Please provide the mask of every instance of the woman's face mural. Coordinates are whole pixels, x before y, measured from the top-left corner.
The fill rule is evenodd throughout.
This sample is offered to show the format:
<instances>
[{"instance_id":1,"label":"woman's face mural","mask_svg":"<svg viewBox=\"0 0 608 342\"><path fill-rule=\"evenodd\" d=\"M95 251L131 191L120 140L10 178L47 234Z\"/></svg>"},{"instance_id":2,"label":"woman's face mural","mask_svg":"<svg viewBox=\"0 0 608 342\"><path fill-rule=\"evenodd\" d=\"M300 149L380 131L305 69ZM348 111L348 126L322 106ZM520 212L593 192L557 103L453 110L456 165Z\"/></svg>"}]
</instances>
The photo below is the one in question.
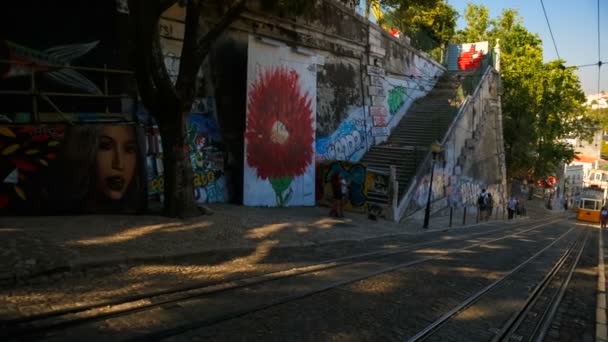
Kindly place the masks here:
<instances>
[{"instance_id":1,"label":"woman's face mural","mask_svg":"<svg viewBox=\"0 0 608 342\"><path fill-rule=\"evenodd\" d=\"M97 148L96 157L96 178L97 190L111 200L119 200L123 197L131 182L134 175L137 161L137 152L135 136L132 127L116 125L117 126L105 126L101 131Z\"/></svg>"}]
</instances>

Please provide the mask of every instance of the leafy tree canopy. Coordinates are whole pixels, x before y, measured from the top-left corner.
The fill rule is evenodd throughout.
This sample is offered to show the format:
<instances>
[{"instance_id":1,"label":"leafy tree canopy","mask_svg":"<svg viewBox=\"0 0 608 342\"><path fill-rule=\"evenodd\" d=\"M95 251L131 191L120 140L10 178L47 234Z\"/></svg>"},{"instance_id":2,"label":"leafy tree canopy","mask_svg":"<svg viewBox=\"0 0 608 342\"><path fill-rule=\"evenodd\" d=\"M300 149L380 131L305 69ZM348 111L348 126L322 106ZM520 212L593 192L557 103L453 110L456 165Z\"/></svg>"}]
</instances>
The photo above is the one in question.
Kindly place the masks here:
<instances>
[{"instance_id":1,"label":"leafy tree canopy","mask_svg":"<svg viewBox=\"0 0 608 342\"><path fill-rule=\"evenodd\" d=\"M573 147L564 142L564 138L573 137L590 140L598 127L598 120L586 114L584 94L574 68L565 68L563 59L543 63L542 40L523 26L522 19L515 9L505 9L499 17L492 19L489 15L489 9L483 5L468 4L465 13L466 27L455 35L455 41L460 43L482 41L489 41L491 45L500 39L501 52L502 106L504 137L508 172L511 177L539 179L554 174L561 163L569 162L576 156Z\"/></svg>"}]
</instances>

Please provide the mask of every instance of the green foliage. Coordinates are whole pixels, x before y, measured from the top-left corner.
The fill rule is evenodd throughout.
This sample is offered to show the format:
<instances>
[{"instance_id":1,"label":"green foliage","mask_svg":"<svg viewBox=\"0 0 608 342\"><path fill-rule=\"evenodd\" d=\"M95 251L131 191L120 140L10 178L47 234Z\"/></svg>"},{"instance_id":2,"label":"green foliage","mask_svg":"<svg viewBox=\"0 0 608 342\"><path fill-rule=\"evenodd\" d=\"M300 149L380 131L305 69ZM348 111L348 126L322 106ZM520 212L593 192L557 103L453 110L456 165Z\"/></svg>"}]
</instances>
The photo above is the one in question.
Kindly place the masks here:
<instances>
[{"instance_id":1,"label":"green foliage","mask_svg":"<svg viewBox=\"0 0 608 342\"><path fill-rule=\"evenodd\" d=\"M574 68L564 68L561 60L543 63L542 41L537 34L532 34L524 27L517 11L512 9L505 9L497 19L489 18L489 9L483 5L468 4L465 14L466 28L458 32L455 38L459 43L481 41L488 41L492 44L500 38L501 52L501 60L503 129L508 173L510 177L539 179L553 174L562 163L571 161L575 155L573 147L564 142L565 138L591 139L598 126L598 120L585 114L586 110L584 106L585 97Z\"/></svg>"},{"instance_id":2,"label":"green foliage","mask_svg":"<svg viewBox=\"0 0 608 342\"><path fill-rule=\"evenodd\" d=\"M590 117L595 118L599 121L601 129L604 131L608 131L608 108L593 109L589 108L586 113L586 116Z\"/></svg>"},{"instance_id":3,"label":"green foliage","mask_svg":"<svg viewBox=\"0 0 608 342\"><path fill-rule=\"evenodd\" d=\"M608 144L607 142L602 140L601 147L601 158L604 159L608 159ZM608 169L608 164L606 166Z\"/></svg>"},{"instance_id":4,"label":"green foliage","mask_svg":"<svg viewBox=\"0 0 608 342\"><path fill-rule=\"evenodd\" d=\"M465 29L457 32L455 39L458 42L475 42L485 40L490 27L489 10L486 6L468 3L464 15L466 25Z\"/></svg>"},{"instance_id":5,"label":"green foliage","mask_svg":"<svg viewBox=\"0 0 608 342\"><path fill-rule=\"evenodd\" d=\"M385 11L385 16L380 23L388 27L398 29L405 34L411 37L413 41L420 41L421 49L427 52L436 47L445 45L452 38L455 33L456 21L458 17L457 11L444 0L409 1L407 0L381 0L380 3Z\"/></svg>"}]
</instances>

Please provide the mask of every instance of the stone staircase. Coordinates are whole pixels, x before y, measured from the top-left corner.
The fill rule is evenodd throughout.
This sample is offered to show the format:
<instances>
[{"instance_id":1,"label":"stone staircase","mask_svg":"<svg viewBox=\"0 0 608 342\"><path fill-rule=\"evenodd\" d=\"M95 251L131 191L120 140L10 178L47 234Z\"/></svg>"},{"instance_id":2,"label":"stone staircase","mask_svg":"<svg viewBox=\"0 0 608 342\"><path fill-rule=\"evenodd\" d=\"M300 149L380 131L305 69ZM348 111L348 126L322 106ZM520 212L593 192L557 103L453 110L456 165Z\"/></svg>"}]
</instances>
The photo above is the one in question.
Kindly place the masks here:
<instances>
[{"instance_id":1,"label":"stone staircase","mask_svg":"<svg viewBox=\"0 0 608 342\"><path fill-rule=\"evenodd\" d=\"M396 166L396 178L398 182L398 198L401 198L409 185L411 179L416 173L418 167L429 152L431 143L436 140L441 141L454 118L462 101L457 99L457 94L462 79L466 79L467 74L462 72L446 72L437 82L435 86L425 97L417 99L399 123L393 130L387 141L383 144L372 147L363 157L361 161L367 168L383 172L390 173L390 165ZM368 202L387 206L389 200L386 195L369 192L368 197Z\"/></svg>"}]
</instances>

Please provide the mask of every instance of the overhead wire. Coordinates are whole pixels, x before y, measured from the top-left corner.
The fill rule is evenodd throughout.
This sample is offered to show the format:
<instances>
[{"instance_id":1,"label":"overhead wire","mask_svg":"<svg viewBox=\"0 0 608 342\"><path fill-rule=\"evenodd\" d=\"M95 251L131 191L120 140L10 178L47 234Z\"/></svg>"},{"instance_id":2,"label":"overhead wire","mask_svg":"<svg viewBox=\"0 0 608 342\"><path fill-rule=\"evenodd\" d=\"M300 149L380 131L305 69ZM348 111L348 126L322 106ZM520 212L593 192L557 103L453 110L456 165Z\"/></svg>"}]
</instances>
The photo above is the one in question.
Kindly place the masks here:
<instances>
[{"instance_id":1,"label":"overhead wire","mask_svg":"<svg viewBox=\"0 0 608 342\"><path fill-rule=\"evenodd\" d=\"M559 54L554 36L551 28L547 14L545 8L543 1L544 0L540 0L543 11L548 27L553 43L558 59L562 59L561 58Z\"/></svg>"},{"instance_id":2,"label":"overhead wire","mask_svg":"<svg viewBox=\"0 0 608 342\"><path fill-rule=\"evenodd\" d=\"M601 46L600 31L601 33L600 26L600 4L599 0L597 0L597 21L598 33L597 31L598 39L598 75L597 79L598 85L598 97L599 99L600 90L600 86L601 68L602 64L601 57Z\"/></svg>"}]
</instances>

